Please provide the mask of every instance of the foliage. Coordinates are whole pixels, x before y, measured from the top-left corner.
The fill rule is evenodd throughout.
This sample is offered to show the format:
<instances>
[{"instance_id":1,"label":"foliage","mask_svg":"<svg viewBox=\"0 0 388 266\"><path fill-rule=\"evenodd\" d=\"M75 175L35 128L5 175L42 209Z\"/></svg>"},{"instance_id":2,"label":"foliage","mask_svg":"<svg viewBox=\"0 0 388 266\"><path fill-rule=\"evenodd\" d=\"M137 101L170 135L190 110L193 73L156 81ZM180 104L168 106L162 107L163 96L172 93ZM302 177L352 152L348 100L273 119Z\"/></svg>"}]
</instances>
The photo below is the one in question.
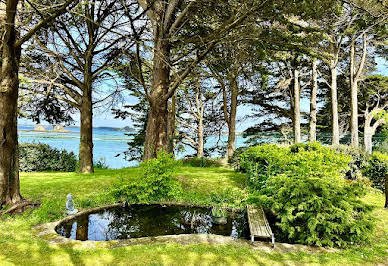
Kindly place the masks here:
<instances>
[{"instance_id":1,"label":"foliage","mask_svg":"<svg viewBox=\"0 0 388 266\"><path fill-rule=\"evenodd\" d=\"M330 147L337 153L340 153L349 156L351 159L348 171L346 171L346 178L349 179L354 180L363 178L362 177L362 172L368 165L368 154L364 151L359 148L351 147L353 146L341 145L336 145L338 146L334 146Z\"/></svg>"},{"instance_id":2,"label":"foliage","mask_svg":"<svg viewBox=\"0 0 388 266\"><path fill-rule=\"evenodd\" d=\"M101 157L98 161L94 162L94 169L107 169L109 168L106 162L105 158L103 158Z\"/></svg>"},{"instance_id":3,"label":"foliage","mask_svg":"<svg viewBox=\"0 0 388 266\"><path fill-rule=\"evenodd\" d=\"M201 167L205 168L212 167L219 167L221 166L221 162L217 159L214 159L202 157L200 158L194 157L192 158L184 159L183 162L184 165L186 165L194 167Z\"/></svg>"},{"instance_id":4,"label":"foliage","mask_svg":"<svg viewBox=\"0 0 388 266\"><path fill-rule=\"evenodd\" d=\"M240 147L236 149L232 157L228 159L228 161L229 165L233 167L235 170L240 171L242 170L240 166L241 165L241 161L240 161L242 153L243 153L249 148L247 147Z\"/></svg>"},{"instance_id":5,"label":"foliage","mask_svg":"<svg viewBox=\"0 0 388 266\"><path fill-rule=\"evenodd\" d=\"M20 171L26 172L49 171L58 171L71 172L75 171L77 162L77 158L73 152L68 152L65 150L59 150L52 148L46 144L40 144L33 143L29 144L19 144L19 157Z\"/></svg>"},{"instance_id":6,"label":"foliage","mask_svg":"<svg viewBox=\"0 0 388 266\"><path fill-rule=\"evenodd\" d=\"M173 177L178 164L171 155L163 151L159 151L156 158L147 161L140 164L140 174L137 178L132 180L129 182L122 181L113 185L110 192L116 200L123 200L127 202L146 202L157 201L176 198L181 192L181 188L177 180Z\"/></svg>"},{"instance_id":7,"label":"foliage","mask_svg":"<svg viewBox=\"0 0 388 266\"><path fill-rule=\"evenodd\" d=\"M241 171L248 173L248 185L254 189L261 189L264 185L266 181L269 177L273 175L282 173L287 166L290 156L290 149L286 147L282 147L274 144L264 144L264 145L252 147L248 149L248 150L241 154L240 159L240 165Z\"/></svg>"},{"instance_id":8,"label":"foliage","mask_svg":"<svg viewBox=\"0 0 388 266\"><path fill-rule=\"evenodd\" d=\"M279 165L275 165L273 152L269 155L273 171L265 174L269 176L261 190L256 190L253 194L251 201L272 208L278 219L277 225L291 242L322 246L332 246L345 247L352 244L361 243L367 240L373 229L373 220L370 214L371 208L359 200L366 192L365 187L360 183L344 179L344 171L348 169L351 158L343 154L334 152L330 147L322 147L319 143L312 144L300 144L284 148L278 147L288 152L278 155L287 159L279 160ZM269 151L275 151L274 147Z\"/></svg>"},{"instance_id":9,"label":"foliage","mask_svg":"<svg viewBox=\"0 0 388 266\"><path fill-rule=\"evenodd\" d=\"M221 207L214 206L211 211L212 215L212 216L217 217L222 217L226 216L226 212L225 209L224 209Z\"/></svg>"},{"instance_id":10,"label":"foliage","mask_svg":"<svg viewBox=\"0 0 388 266\"><path fill-rule=\"evenodd\" d=\"M388 155L379 152L374 152L370 157L369 159L369 163L367 167L364 172L364 176L365 174L372 182L374 187L382 191L385 191L385 181L387 177L388 173Z\"/></svg>"}]
</instances>

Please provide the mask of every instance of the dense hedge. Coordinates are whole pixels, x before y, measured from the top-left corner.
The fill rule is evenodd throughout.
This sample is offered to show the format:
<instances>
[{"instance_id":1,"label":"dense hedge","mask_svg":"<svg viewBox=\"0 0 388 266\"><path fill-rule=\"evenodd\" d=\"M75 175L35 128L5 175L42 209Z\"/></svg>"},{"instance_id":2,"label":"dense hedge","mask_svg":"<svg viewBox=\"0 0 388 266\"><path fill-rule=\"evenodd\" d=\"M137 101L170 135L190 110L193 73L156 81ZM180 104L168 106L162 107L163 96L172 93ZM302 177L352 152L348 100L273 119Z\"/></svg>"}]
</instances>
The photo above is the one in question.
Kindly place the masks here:
<instances>
[{"instance_id":1,"label":"dense hedge","mask_svg":"<svg viewBox=\"0 0 388 266\"><path fill-rule=\"evenodd\" d=\"M221 160L202 157L201 158L193 157L194 158L190 158L182 160L183 164L184 165L188 165L194 167L201 167L205 168L212 167L218 167L222 166L222 165L220 161Z\"/></svg>"},{"instance_id":2,"label":"dense hedge","mask_svg":"<svg viewBox=\"0 0 388 266\"><path fill-rule=\"evenodd\" d=\"M317 143L312 144L301 144L290 146L264 145L250 148L241 157L241 165L247 170L250 182L249 186L251 190L251 202L271 209L277 218L277 227L290 242L322 246L337 246L342 247L366 241L371 233L374 223L370 213L372 209L359 199L365 194L364 184L358 182L344 179L345 175L353 158L343 153L339 153L328 147L323 147Z\"/></svg>"},{"instance_id":3,"label":"dense hedge","mask_svg":"<svg viewBox=\"0 0 388 266\"><path fill-rule=\"evenodd\" d=\"M353 146L343 145L338 145L336 146L329 146L337 153L341 153L347 155L351 158L351 160L349 164L349 168L346 172L346 178L349 179L353 180L360 179L363 177L363 173L364 169L368 167L369 161L368 163L369 157L369 155L364 151L359 148L351 147Z\"/></svg>"},{"instance_id":4,"label":"dense hedge","mask_svg":"<svg viewBox=\"0 0 388 266\"><path fill-rule=\"evenodd\" d=\"M388 175L388 155L379 152L375 152L370 156L369 161L369 163L364 172L364 175L368 177L372 182L373 186L374 187L382 191L385 191L385 181Z\"/></svg>"},{"instance_id":5,"label":"dense hedge","mask_svg":"<svg viewBox=\"0 0 388 266\"><path fill-rule=\"evenodd\" d=\"M25 172L55 171L72 172L76 170L77 158L73 152L68 152L64 150L60 150L53 148L46 144L19 144L19 157L20 171Z\"/></svg>"}]
</instances>

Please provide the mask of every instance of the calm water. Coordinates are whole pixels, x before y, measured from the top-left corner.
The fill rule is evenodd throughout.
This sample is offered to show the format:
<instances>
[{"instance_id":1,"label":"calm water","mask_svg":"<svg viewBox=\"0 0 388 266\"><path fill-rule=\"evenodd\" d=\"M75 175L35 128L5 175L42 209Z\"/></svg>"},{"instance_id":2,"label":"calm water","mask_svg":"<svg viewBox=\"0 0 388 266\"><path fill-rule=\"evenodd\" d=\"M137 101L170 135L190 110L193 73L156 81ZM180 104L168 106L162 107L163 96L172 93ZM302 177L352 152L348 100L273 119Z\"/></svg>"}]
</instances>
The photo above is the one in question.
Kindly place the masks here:
<instances>
[{"instance_id":1,"label":"calm water","mask_svg":"<svg viewBox=\"0 0 388 266\"><path fill-rule=\"evenodd\" d=\"M249 234L247 220L244 213L240 213L228 214L227 223L223 225L219 225L214 223L210 214L210 209L206 208L175 206L147 205L131 205L127 207L118 207L80 216L73 220L60 225L56 230L62 236L73 239L103 241L165 235L190 234L215 234L233 237L234 238L248 238Z\"/></svg>"},{"instance_id":2,"label":"calm water","mask_svg":"<svg viewBox=\"0 0 388 266\"><path fill-rule=\"evenodd\" d=\"M129 148L127 144L131 137L125 135L126 132L116 131L111 128L93 128L94 154L94 160L97 161L103 159L109 168L118 169L137 165L137 162L129 162L121 156L116 157L116 155L121 154ZM33 126L19 126L19 141L21 143L44 143L58 149L64 149L68 151L73 151L78 157L80 135L79 128L73 127L65 128L72 133L58 133L36 132L24 132L20 130L33 130ZM188 154L193 154L192 150L189 149L177 155L178 158L181 158ZM236 145L238 148L244 144L244 138L237 138ZM212 145L211 138L208 144ZM53 128L48 127L45 129L50 130ZM225 138L225 144L226 146L226 136ZM213 141L216 141L215 136Z\"/></svg>"},{"instance_id":3,"label":"calm water","mask_svg":"<svg viewBox=\"0 0 388 266\"><path fill-rule=\"evenodd\" d=\"M121 168L133 166L137 164L136 162L129 162L124 160L122 156L116 157L115 156L123 152L127 149L127 143L130 139L130 137L126 136L125 132L115 131L111 129L99 128L95 128L93 132L94 150L94 160L97 161L102 158L110 168ZM19 141L21 143L42 143L50 145L52 147L59 149L63 149L74 152L78 157L80 135L79 128L74 128L72 127L66 129L72 132L70 133L58 133L36 132L24 132L20 130L32 130L32 127L19 127ZM51 127L46 129L51 130Z\"/></svg>"}]
</instances>

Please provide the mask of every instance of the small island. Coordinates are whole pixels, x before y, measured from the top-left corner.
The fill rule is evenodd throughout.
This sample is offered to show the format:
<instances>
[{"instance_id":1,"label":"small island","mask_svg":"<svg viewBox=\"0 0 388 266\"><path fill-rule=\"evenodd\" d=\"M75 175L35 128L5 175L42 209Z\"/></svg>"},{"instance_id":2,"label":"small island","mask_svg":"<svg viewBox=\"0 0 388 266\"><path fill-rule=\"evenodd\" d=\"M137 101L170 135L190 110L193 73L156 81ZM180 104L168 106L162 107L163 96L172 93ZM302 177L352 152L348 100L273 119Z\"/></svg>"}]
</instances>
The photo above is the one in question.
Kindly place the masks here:
<instances>
[{"instance_id":1,"label":"small island","mask_svg":"<svg viewBox=\"0 0 388 266\"><path fill-rule=\"evenodd\" d=\"M33 130L20 130L18 131L25 132L36 132L53 133L70 133L71 131L65 129L64 126L60 125L55 125L53 126L53 130L48 130L47 131L46 126L42 125L35 125Z\"/></svg>"}]
</instances>

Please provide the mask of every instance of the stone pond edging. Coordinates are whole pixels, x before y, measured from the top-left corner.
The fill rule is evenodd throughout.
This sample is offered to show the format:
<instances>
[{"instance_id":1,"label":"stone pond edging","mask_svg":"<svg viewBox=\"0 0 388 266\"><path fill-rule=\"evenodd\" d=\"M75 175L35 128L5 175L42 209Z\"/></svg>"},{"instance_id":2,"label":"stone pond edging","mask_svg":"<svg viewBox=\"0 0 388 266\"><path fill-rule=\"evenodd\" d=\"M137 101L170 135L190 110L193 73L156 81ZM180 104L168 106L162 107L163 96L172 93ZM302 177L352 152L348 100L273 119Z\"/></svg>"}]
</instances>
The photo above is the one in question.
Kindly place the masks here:
<instances>
[{"instance_id":1,"label":"stone pond edging","mask_svg":"<svg viewBox=\"0 0 388 266\"><path fill-rule=\"evenodd\" d=\"M116 207L123 206L121 202L120 204L116 204L84 210L76 214L66 217L59 221L34 226L35 234L49 243L49 244L61 247L71 246L73 248L109 248L122 247L136 245L162 244L173 243L187 245L187 244L236 245L249 247L269 253L275 252L279 253L294 252L322 253L329 252L337 252L338 250L330 248L325 248L315 247L297 244L276 243L275 248L271 248L271 243L256 241L253 246L249 240L235 239L231 237L211 234L193 234L171 235L137 238L121 240L99 241L94 241L90 240L84 241L76 240L64 237L58 234L55 229L61 224L82 215L104 210ZM199 207L201 206L179 203L164 203L167 205L194 206ZM156 204L164 205L165 204L160 202Z\"/></svg>"}]
</instances>

